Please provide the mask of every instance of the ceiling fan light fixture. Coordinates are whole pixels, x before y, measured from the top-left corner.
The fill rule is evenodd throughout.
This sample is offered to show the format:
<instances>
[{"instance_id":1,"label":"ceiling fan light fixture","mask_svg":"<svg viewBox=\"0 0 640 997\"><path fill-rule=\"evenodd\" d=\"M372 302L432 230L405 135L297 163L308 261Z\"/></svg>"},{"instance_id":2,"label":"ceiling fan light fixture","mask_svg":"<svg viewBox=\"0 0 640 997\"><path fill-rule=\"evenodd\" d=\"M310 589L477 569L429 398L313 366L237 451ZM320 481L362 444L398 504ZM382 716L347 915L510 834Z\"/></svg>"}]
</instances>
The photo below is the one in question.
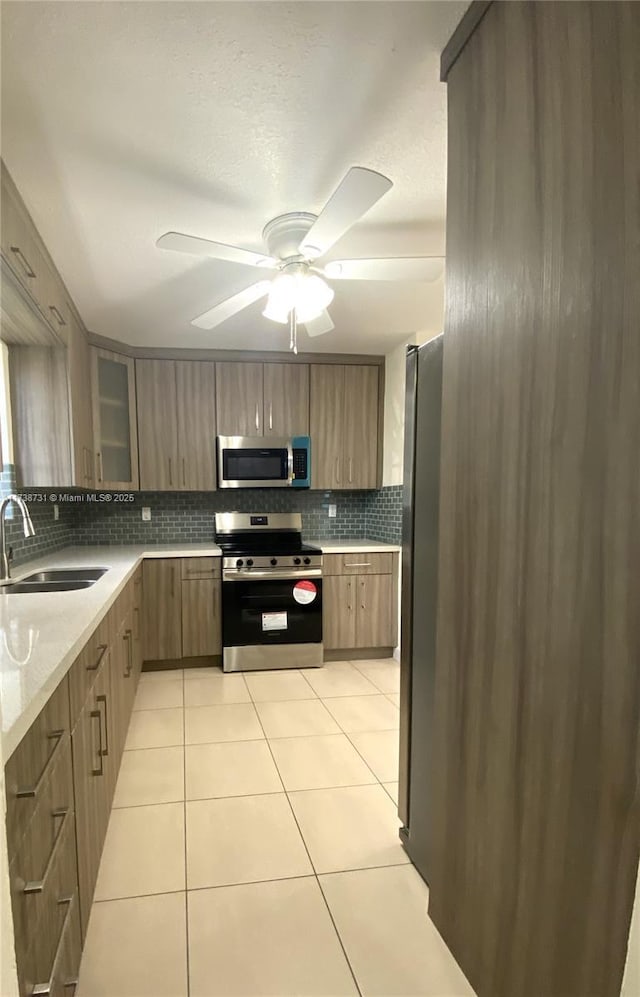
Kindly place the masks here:
<instances>
[{"instance_id":1,"label":"ceiling fan light fixture","mask_svg":"<svg viewBox=\"0 0 640 997\"><path fill-rule=\"evenodd\" d=\"M316 318L323 313L334 298L334 291L322 278L314 274L302 274L298 284L298 293L296 301L296 315L299 322L303 323Z\"/></svg>"},{"instance_id":2,"label":"ceiling fan light fixture","mask_svg":"<svg viewBox=\"0 0 640 997\"><path fill-rule=\"evenodd\" d=\"M286 323L291 312L295 311L297 321L303 323L321 315L334 298L334 292L324 280L318 276L309 273L307 269L302 268L278 274L272 282L267 304L262 314L267 318L282 324Z\"/></svg>"}]
</instances>

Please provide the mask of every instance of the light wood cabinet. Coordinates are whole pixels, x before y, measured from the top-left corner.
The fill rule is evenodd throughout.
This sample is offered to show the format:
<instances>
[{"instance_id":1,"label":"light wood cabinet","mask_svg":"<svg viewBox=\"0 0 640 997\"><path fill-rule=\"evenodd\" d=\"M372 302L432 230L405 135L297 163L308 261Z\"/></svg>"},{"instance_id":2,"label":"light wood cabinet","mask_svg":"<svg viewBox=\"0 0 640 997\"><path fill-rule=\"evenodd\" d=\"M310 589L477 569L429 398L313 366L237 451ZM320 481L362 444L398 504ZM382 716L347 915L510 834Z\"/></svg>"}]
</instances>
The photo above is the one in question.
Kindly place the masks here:
<instances>
[{"instance_id":1,"label":"light wood cabinet","mask_svg":"<svg viewBox=\"0 0 640 997\"><path fill-rule=\"evenodd\" d=\"M140 483L141 490L174 490L179 487L177 409L175 366L173 361L144 359L135 361Z\"/></svg>"},{"instance_id":2,"label":"light wood cabinet","mask_svg":"<svg viewBox=\"0 0 640 997\"><path fill-rule=\"evenodd\" d=\"M288 437L298 435L309 435L309 368L308 364L272 363L268 362L263 365L263 436Z\"/></svg>"},{"instance_id":3,"label":"light wood cabinet","mask_svg":"<svg viewBox=\"0 0 640 997\"><path fill-rule=\"evenodd\" d=\"M379 376L378 367L371 365L349 365L315 364L310 367L310 433L312 444L312 488L355 489L375 488L378 481L378 384Z\"/></svg>"},{"instance_id":4,"label":"light wood cabinet","mask_svg":"<svg viewBox=\"0 0 640 997\"><path fill-rule=\"evenodd\" d=\"M20 196L3 162L1 172L1 209L0 248L4 262L17 283L26 293L26 298L39 318L35 323L21 320L25 317L18 312L19 303L16 299L15 309L9 309L8 321L3 323L2 338L8 342L48 345L67 345L69 332L69 311L64 286L51 262L46 249ZM13 289L10 282L6 280L9 303L13 298ZM3 311L5 308L5 287L3 287ZM16 321L12 321L11 310L15 315Z\"/></svg>"},{"instance_id":5,"label":"light wood cabinet","mask_svg":"<svg viewBox=\"0 0 640 997\"><path fill-rule=\"evenodd\" d=\"M215 453L216 420L215 403L215 364L206 362L142 359L135 362L140 475L141 490L214 490L216 486Z\"/></svg>"},{"instance_id":6,"label":"light wood cabinet","mask_svg":"<svg viewBox=\"0 0 640 997\"><path fill-rule=\"evenodd\" d=\"M221 654L222 629L221 624L221 581L211 578L182 578L182 657L190 657L216 655Z\"/></svg>"},{"instance_id":7,"label":"light wood cabinet","mask_svg":"<svg viewBox=\"0 0 640 997\"><path fill-rule=\"evenodd\" d=\"M93 434L93 417L91 397L91 361L89 344L85 330L71 309L69 309L69 342L67 364L68 368L69 400L71 415L71 423L74 483L80 487L91 488L95 486L95 464Z\"/></svg>"},{"instance_id":8,"label":"light wood cabinet","mask_svg":"<svg viewBox=\"0 0 640 997\"><path fill-rule=\"evenodd\" d=\"M114 752L112 715L113 703L110 685L110 660L106 657L97 673L96 678L72 731L74 790L76 804L78 872L80 905L80 917L83 939L85 935L111 806L112 795L117 769Z\"/></svg>"},{"instance_id":9,"label":"light wood cabinet","mask_svg":"<svg viewBox=\"0 0 640 997\"><path fill-rule=\"evenodd\" d=\"M263 367L262 363L228 362L216 363L216 406L217 434L225 436L263 436Z\"/></svg>"},{"instance_id":10,"label":"light wood cabinet","mask_svg":"<svg viewBox=\"0 0 640 997\"><path fill-rule=\"evenodd\" d=\"M372 489L376 487L378 478L378 368L373 366L346 365L344 369L344 465L344 487L356 489Z\"/></svg>"},{"instance_id":11,"label":"light wood cabinet","mask_svg":"<svg viewBox=\"0 0 640 997\"><path fill-rule=\"evenodd\" d=\"M91 346L94 447L97 464L96 478L98 487L106 489L132 490L138 488L138 456L134 360L130 358Z\"/></svg>"},{"instance_id":12,"label":"light wood cabinet","mask_svg":"<svg viewBox=\"0 0 640 997\"><path fill-rule=\"evenodd\" d=\"M165 559L146 559L143 565L143 651L145 660L157 660L178 659L182 657L182 632L181 561L178 557Z\"/></svg>"},{"instance_id":13,"label":"light wood cabinet","mask_svg":"<svg viewBox=\"0 0 640 997\"><path fill-rule=\"evenodd\" d=\"M356 644L356 617L357 579L352 577L331 576L323 578L322 596L323 600L323 642L325 649L332 650L343 648L354 648Z\"/></svg>"},{"instance_id":14,"label":"light wood cabinet","mask_svg":"<svg viewBox=\"0 0 640 997\"><path fill-rule=\"evenodd\" d=\"M340 489L345 487L344 464L344 366L317 364L310 367L310 433L312 450L311 465L311 487L315 489Z\"/></svg>"},{"instance_id":15,"label":"light wood cabinet","mask_svg":"<svg viewBox=\"0 0 640 997\"><path fill-rule=\"evenodd\" d=\"M383 575L358 575L356 579L357 583L357 597L356 647L392 647L395 643L393 624L398 611L393 598L394 580L391 574Z\"/></svg>"},{"instance_id":16,"label":"light wood cabinet","mask_svg":"<svg viewBox=\"0 0 640 997\"><path fill-rule=\"evenodd\" d=\"M211 491L216 489L216 364L204 361L175 361L176 380L179 474L179 485L182 490Z\"/></svg>"},{"instance_id":17,"label":"light wood cabinet","mask_svg":"<svg viewBox=\"0 0 640 997\"><path fill-rule=\"evenodd\" d=\"M326 649L331 651L358 648L393 648L397 642L398 590L398 554L394 553L360 551L356 554L332 554L323 556L323 642Z\"/></svg>"}]
</instances>

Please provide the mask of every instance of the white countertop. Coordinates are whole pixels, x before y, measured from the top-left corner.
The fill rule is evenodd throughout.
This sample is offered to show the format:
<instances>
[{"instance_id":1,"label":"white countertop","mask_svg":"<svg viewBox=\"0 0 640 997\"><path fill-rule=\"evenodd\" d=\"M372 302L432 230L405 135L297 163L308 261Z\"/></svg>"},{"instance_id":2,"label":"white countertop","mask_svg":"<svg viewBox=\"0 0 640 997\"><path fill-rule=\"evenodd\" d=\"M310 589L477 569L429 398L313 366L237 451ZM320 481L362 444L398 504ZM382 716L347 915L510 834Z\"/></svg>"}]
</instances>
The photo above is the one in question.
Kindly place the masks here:
<instances>
[{"instance_id":1,"label":"white countertop","mask_svg":"<svg viewBox=\"0 0 640 997\"><path fill-rule=\"evenodd\" d=\"M69 547L20 566L13 571L12 582L41 569L86 566L107 567L107 572L90 587L73 591L24 594L12 594L0 591L0 705L3 756L6 761L57 687L96 628L107 613L143 558L161 558L203 556L221 556L221 549L213 543L185 544ZM364 539L333 541L335 540L304 540L328 554L367 552L399 552L400 546Z\"/></svg>"},{"instance_id":2,"label":"white countertop","mask_svg":"<svg viewBox=\"0 0 640 997\"><path fill-rule=\"evenodd\" d=\"M342 554L362 552L365 551L371 553L392 553L401 551L401 546L382 542L365 539L343 540L328 540L306 539L305 537L305 542L317 547L321 549L323 553L330 554Z\"/></svg>"},{"instance_id":3,"label":"white countertop","mask_svg":"<svg viewBox=\"0 0 640 997\"><path fill-rule=\"evenodd\" d=\"M217 544L194 544L69 547L13 569L11 581L18 581L26 575L41 569L84 566L107 567L108 571L89 588L72 591L24 594L12 594L0 591L0 708L2 724L2 743L4 762L9 757L56 688L143 558L161 558L222 555Z\"/></svg>"}]
</instances>

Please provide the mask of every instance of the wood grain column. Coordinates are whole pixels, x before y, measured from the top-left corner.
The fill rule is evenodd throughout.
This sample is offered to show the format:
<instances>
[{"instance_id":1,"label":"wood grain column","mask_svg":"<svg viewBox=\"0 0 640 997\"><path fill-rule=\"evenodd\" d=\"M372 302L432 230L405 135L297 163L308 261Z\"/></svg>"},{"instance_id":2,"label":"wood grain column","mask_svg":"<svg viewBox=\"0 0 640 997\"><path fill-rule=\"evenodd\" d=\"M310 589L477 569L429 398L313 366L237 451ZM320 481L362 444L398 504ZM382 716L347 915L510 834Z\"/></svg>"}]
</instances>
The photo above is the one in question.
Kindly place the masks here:
<instances>
[{"instance_id":1,"label":"wood grain column","mask_svg":"<svg viewBox=\"0 0 640 997\"><path fill-rule=\"evenodd\" d=\"M614 997L620 989L638 864L640 759L640 3L492 3L448 73L449 116L446 315L444 349L438 622L433 765L431 915L481 997Z\"/></svg>"}]
</instances>

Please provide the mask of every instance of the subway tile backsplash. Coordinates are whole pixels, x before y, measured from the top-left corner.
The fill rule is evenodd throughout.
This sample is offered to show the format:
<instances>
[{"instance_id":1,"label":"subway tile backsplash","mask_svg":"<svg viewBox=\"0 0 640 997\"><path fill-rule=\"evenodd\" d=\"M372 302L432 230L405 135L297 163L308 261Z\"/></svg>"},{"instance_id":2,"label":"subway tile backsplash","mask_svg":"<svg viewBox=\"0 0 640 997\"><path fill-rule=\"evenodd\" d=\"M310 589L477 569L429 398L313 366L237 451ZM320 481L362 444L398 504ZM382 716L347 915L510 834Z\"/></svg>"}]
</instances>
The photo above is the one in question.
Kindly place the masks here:
<instances>
[{"instance_id":1,"label":"subway tile backsplash","mask_svg":"<svg viewBox=\"0 0 640 997\"><path fill-rule=\"evenodd\" d=\"M326 491L285 489L225 490L204 493L132 492L132 502L121 500L128 497L126 493L109 493L111 501L87 501L87 493L69 490L70 501L59 501L59 519L54 521L53 505L49 500L28 502L37 535L27 541L23 536L19 514L7 523L7 542L13 547L15 565L70 545L115 545L132 543L157 544L180 542L205 542L214 540L213 514L218 511L302 512L304 536L322 539L352 539L365 537L383 542L401 543L402 486L391 486L375 491ZM14 468L5 465L0 482L0 494L8 494L15 486ZM141 516L143 506L151 507L151 522L143 522ZM337 517L328 518L329 503L337 505ZM46 496L55 491L38 489L31 493Z\"/></svg>"}]
</instances>

